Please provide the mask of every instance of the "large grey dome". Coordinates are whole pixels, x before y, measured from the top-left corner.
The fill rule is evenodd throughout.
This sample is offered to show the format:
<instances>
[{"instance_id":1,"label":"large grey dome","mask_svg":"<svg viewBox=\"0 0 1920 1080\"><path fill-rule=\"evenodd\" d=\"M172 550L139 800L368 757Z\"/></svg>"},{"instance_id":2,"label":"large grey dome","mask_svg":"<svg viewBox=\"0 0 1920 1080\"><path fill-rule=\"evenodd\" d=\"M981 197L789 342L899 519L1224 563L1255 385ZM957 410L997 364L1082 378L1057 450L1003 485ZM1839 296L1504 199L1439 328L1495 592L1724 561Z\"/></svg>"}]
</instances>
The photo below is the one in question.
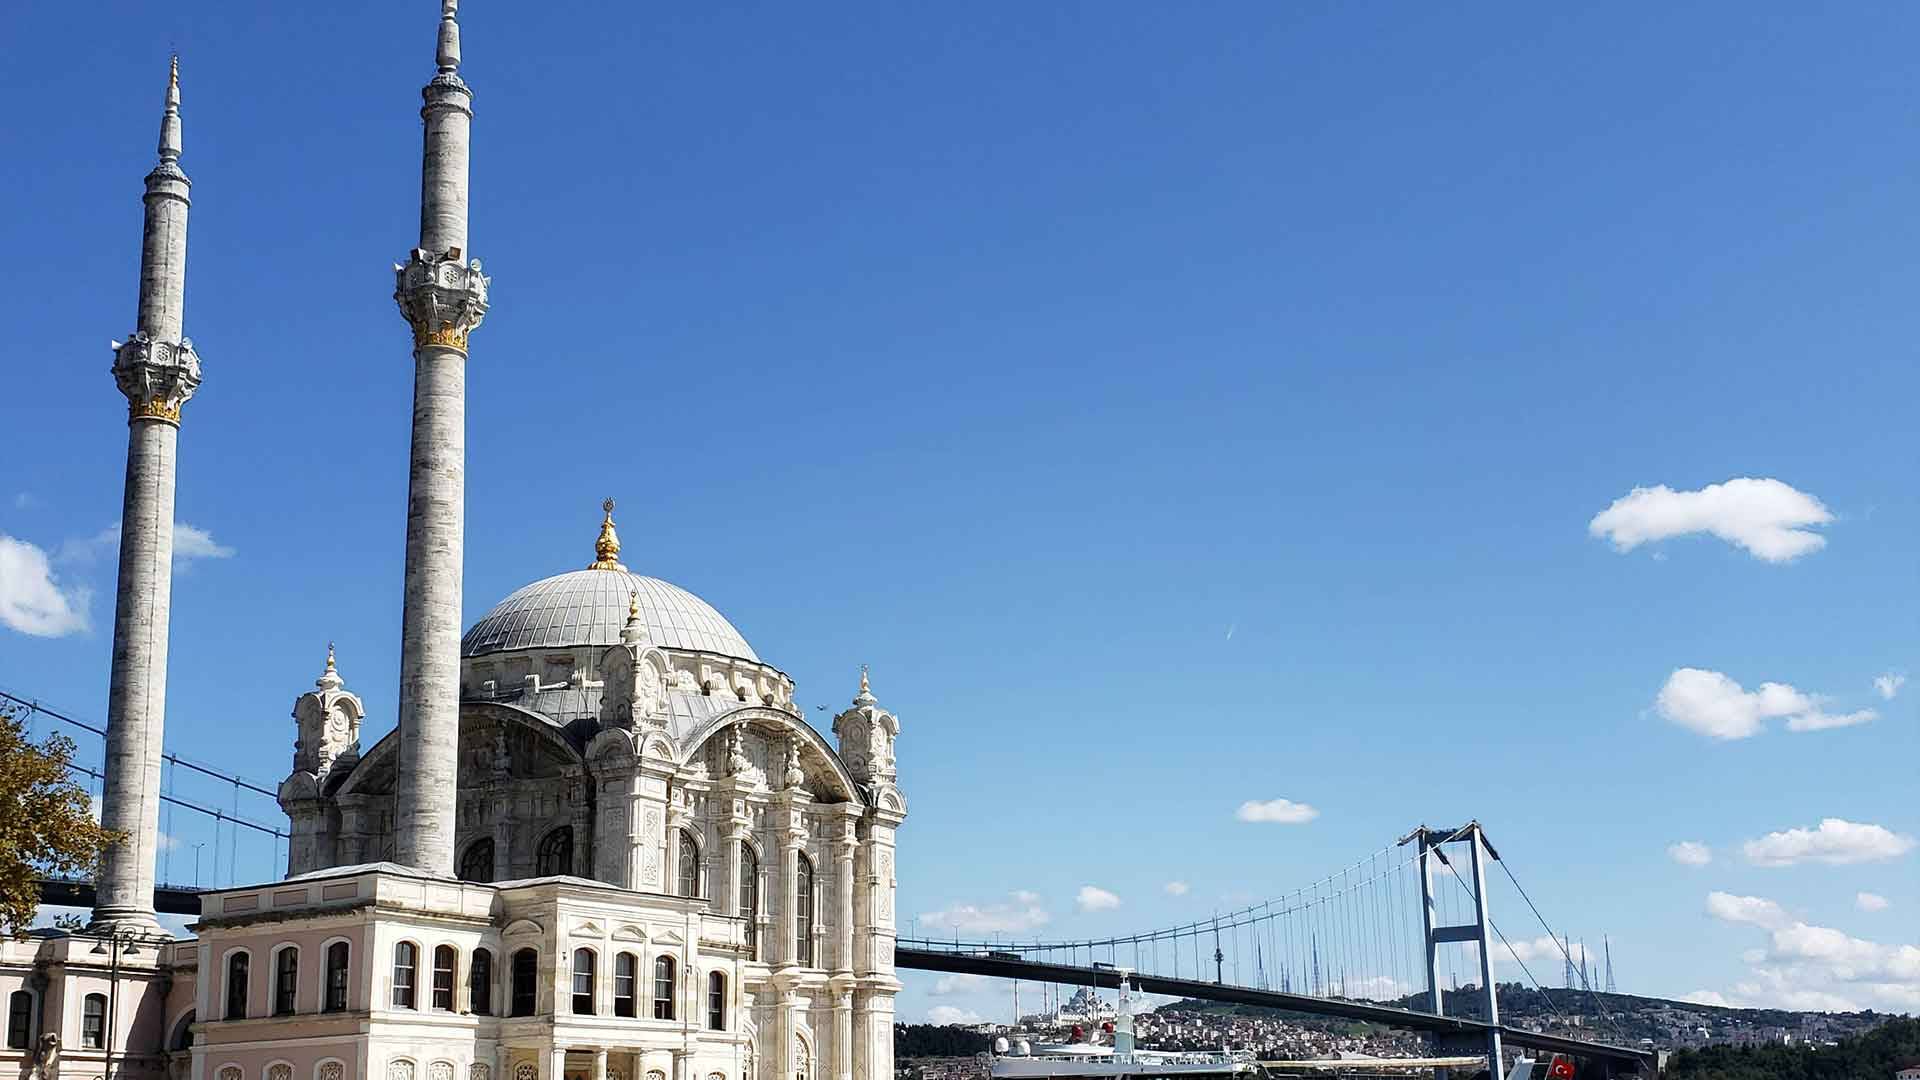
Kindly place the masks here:
<instances>
[{"instance_id":1,"label":"large grey dome","mask_svg":"<svg viewBox=\"0 0 1920 1080\"><path fill-rule=\"evenodd\" d=\"M528 585L510 594L468 630L462 641L462 655L469 657L519 649L617 645L628 616L630 596L637 593L638 611L653 643L666 648L709 652L758 662L758 657L741 634L713 606L674 584L619 569L583 569L554 576Z\"/></svg>"}]
</instances>

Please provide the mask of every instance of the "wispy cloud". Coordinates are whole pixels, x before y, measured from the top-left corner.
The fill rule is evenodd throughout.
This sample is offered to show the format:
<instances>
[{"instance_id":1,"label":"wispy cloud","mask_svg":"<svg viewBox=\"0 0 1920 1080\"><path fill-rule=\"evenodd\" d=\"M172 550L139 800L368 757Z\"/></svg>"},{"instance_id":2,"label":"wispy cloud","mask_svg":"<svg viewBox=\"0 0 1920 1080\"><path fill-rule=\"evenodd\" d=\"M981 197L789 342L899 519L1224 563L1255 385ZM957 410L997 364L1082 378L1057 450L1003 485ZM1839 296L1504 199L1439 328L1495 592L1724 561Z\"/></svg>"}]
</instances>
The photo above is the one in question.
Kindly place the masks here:
<instances>
[{"instance_id":1,"label":"wispy cloud","mask_svg":"<svg viewBox=\"0 0 1920 1080\"><path fill-rule=\"evenodd\" d=\"M1190 885L1184 880L1173 880L1165 883L1164 890L1170 896L1186 896L1190 891Z\"/></svg>"},{"instance_id":2,"label":"wispy cloud","mask_svg":"<svg viewBox=\"0 0 1920 1080\"><path fill-rule=\"evenodd\" d=\"M1920 1005L1920 947L1909 944L1891 944L1855 937L1837 929L1811 924L1794 917L1771 899L1716 892L1708 895L1708 913L1730 923L1750 925L1766 933L1766 947L1746 951L1742 958L1750 967L1749 976L1732 987L1730 993L1697 992L1719 1004L1827 1011L1854 1011L1868 1001L1906 1012Z\"/></svg>"},{"instance_id":3,"label":"wispy cloud","mask_svg":"<svg viewBox=\"0 0 1920 1080\"><path fill-rule=\"evenodd\" d=\"M90 592L85 586L57 581L48 554L37 545L0 533L0 623L18 632L39 637L59 637L87 630Z\"/></svg>"},{"instance_id":4,"label":"wispy cloud","mask_svg":"<svg viewBox=\"0 0 1920 1080\"><path fill-rule=\"evenodd\" d=\"M942 976L935 981L930 993L935 996L948 996L973 991L986 987L990 981L986 976L971 974L954 974Z\"/></svg>"},{"instance_id":5,"label":"wispy cloud","mask_svg":"<svg viewBox=\"0 0 1920 1080\"><path fill-rule=\"evenodd\" d=\"M1667 854L1673 862L1687 866L1705 866L1712 862L1712 849L1706 844L1694 841L1681 841L1670 845L1667 849Z\"/></svg>"},{"instance_id":6,"label":"wispy cloud","mask_svg":"<svg viewBox=\"0 0 1920 1080\"><path fill-rule=\"evenodd\" d=\"M1015 891L1003 902L983 904L956 903L940 910L922 913L918 920L929 927L953 932L987 934L1032 930L1049 922L1051 914L1042 906L1040 895L1029 891Z\"/></svg>"},{"instance_id":7,"label":"wispy cloud","mask_svg":"<svg viewBox=\"0 0 1920 1080\"><path fill-rule=\"evenodd\" d=\"M1876 677L1873 681L1873 685L1877 693L1885 700L1892 700L1902 688L1907 680L1907 676L1903 673L1887 672Z\"/></svg>"},{"instance_id":8,"label":"wispy cloud","mask_svg":"<svg viewBox=\"0 0 1920 1080\"><path fill-rule=\"evenodd\" d=\"M1693 491L1677 491L1666 486L1636 487L1593 518L1589 524L1590 535L1607 540L1624 553L1644 544L1692 534L1710 534L1771 563L1783 563L1823 548L1827 540L1807 527L1831 523L1834 515L1816 498L1775 479L1737 478Z\"/></svg>"},{"instance_id":9,"label":"wispy cloud","mask_svg":"<svg viewBox=\"0 0 1920 1080\"><path fill-rule=\"evenodd\" d=\"M1805 693L1785 683L1765 682L1751 692L1722 672L1688 667L1674 670L1656 696L1655 707L1661 716L1679 726L1716 739L1731 740L1753 737L1764 729L1765 721L1785 718L1787 729L1796 733L1857 725L1877 719L1878 713L1870 708L1844 713L1827 712L1823 697Z\"/></svg>"},{"instance_id":10,"label":"wispy cloud","mask_svg":"<svg viewBox=\"0 0 1920 1080\"><path fill-rule=\"evenodd\" d=\"M1242 803L1236 812L1236 817L1239 821L1253 823L1303 824L1318 818L1320 812L1310 805L1283 798L1276 798L1264 801L1249 800Z\"/></svg>"},{"instance_id":11,"label":"wispy cloud","mask_svg":"<svg viewBox=\"0 0 1920 1080\"><path fill-rule=\"evenodd\" d=\"M200 559L223 559L232 557L236 552L234 548L216 542L209 531L177 520L174 529L173 563L176 568L184 570L187 564ZM89 538L67 541L58 552L55 561L77 565L88 565L119 549L121 522L115 522Z\"/></svg>"},{"instance_id":12,"label":"wispy cloud","mask_svg":"<svg viewBox=\"0 0 1920 1080\"><path fill-rule=\"evenodd\" d=\"M984 1023L985 1019L980 1013L950 1005L937 1005L928 1010L927 1019L929 1023L937 1025L961 1025L970 1026Z\"/></svg>"},{"instance_id":13,"label":"wispy cloud","mask_svg":"<svg viewBox=\"0 0 1920 1080\"><path fill-rule=\"evenodd\" d=\"M1089 884L1081 887L1076 895L1076 906L1080 912L1095 912L1115 909L1121 906L1121 900L1115 893L1100 887Z\"/></svg>"},{"instance_id":14,"label":"wispy cloud","mask_svg":"<svg viewBox=\"0 0 1920 1080\"><path fill-rule=\"evenodd\" d=\"M1762 866L1789 866L1805 862L1841 865L1893 859L1906 854L1915 847L1914 838L1892 832L1881 825L1856 823L1836 818L1826 818L1815 828L1795 828L1771 833L1743 844L1743 853L1749 862Z\"/></svg>"},{"instance_id":15,"label":"wispy cloud","mask_svg":"<svg viewBox=\"0 0 1920 1080\"><path fill-rule=\"evenodd\" d=\"M1862 891L1857 893L1855 903L1859 910L1870 913L1883 911L1890 906L1890 902L1885 896L1872 892Z\"/></svg>"}]
</instances>

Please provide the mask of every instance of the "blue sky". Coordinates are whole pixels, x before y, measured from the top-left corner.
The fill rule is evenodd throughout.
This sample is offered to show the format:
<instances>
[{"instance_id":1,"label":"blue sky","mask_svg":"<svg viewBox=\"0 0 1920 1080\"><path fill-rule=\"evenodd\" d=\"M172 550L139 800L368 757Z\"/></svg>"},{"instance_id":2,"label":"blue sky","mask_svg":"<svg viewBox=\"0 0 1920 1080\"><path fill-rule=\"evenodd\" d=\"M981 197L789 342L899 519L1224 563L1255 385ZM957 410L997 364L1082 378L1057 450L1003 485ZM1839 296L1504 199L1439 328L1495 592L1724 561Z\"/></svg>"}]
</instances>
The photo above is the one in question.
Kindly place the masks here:
<instances>
[{"instance_id":1,"label":"blue sky","mask_svg":"<svg viewBox=\"0 0 1920 1080\"><path fill-rule=\"evenodd\" d=\"M1479 817L1560 930L1611 941L1624 990L1753 1002L1920 1008L1920 981L1895 947L1914 944L1914 695L1872 685L1914 665L1913 431L1920 154L1910 51L1920 13L1890 5L1834 17L1738 4L1637 12L1143 4L576 9L471 1L462 19L476 107L472 246L495 280L469 371L468 619L520 584L587 561L602 496L618 496L626 563L704 595L816 703L843 703L863 661L903 723L902 916L922 917L1034 893L1050 937L1160 925L1293 887L1426 822ZM387 268L417 239L418 87L430 73L434 4L106 4L16 11L17 57L0 74L12 135L0 177L0 319L14 336L0 496L1 684L98 719L105 709L113 556L125 435L106 342L132 329L141 208L169 47L181 50L187 171L195 179L186 321L206 368L182 435L178 516L208 539L176 577L168 743L273 782L290 763L290 699L311 684L330 638L378 736L393 722L411 363ZM903 1016L1004 1013L999 990L913 981ZM1623 552L1589 523L1636 488L1665 486L1617 519L1656 539ZM1237 821L1241 803L1285 797L1319 811L1304 825ZM1120 898L1110 910L1075 909L1086 884ZM1712 849L1703 867L1669 857L1680 840Z\"/></svg>"}]
</instances>

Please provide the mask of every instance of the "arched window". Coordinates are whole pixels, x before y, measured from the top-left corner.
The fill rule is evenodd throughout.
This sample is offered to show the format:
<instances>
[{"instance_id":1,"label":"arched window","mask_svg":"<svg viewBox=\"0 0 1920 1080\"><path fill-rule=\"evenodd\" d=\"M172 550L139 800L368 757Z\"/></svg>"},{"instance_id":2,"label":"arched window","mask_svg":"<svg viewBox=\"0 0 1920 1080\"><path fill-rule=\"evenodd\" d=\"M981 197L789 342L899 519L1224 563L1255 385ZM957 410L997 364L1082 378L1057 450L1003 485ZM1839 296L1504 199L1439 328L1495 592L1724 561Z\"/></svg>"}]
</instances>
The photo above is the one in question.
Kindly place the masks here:
<instances>
[{"instance_id":1,"label":"arched window","mask_svg":"<svg viewBox=\"0 0 1920 1080\"><path fill-rule=\"evenodd\" d=\"M349 963L350 946L346 941L337 941L327 947L325 959L325 993L323 1011L331 1012L345 1011L348 1007Z\"/></svg>"},{"instance_id":2,"label":"arched window","mask_svg":"<svg viewBox=\"0 0 1920 1080\"><path fill-rule=\"evenodd\" d=\"M637 956L629 952L621 952L616 957L614 981L614 1014L618 1017L631 1018L637 1016L636 1005Z\"/></svg>"},{"instance_id":3,"label":"arched window","mask_svg":"<svg viewBox=\"0 0 1920 1080\"><path fill-rule=\"evenodd\" d=\"M34 997L30 991L20 990L12 993L9 998L6 1043L7 1049L24 1050L31 1046Z\"/></svg>"},{"instance_id":4,"label":"arched window","mask_svg":"<svg viewBox=\"0 0 1920 1080\"><path fill-rule=\"evenodd\" d=\"M512 1016L530 1016L536 1013L538 1001L538 955L536 949L526 948L516 952L512 957L510 1011Z\"/></svg>"},{"instance_id":5,"label":"arched window","mask_svg":"<svg viewBox=\"0 0 1920 1080\"><path fill-rule=\"evenodd\" d=\"M718 970L710 972L708 980L707 1025L710 1030L723 1031L726 1027L726 975Z\"/></svg>"},{"instance_id":6,"label":"arched window","mask_svg":"<svg viewBox=\"0 0 1920 1080\"><path fill-rule=\"evenodd\" d=\"M674 1020L675 962L672 957L664 954L657 957L654 963L654 988L653 1015L656 1020Z\"/></svg>"},{"instance_id":7,"label":"arched window","mask_svg":"<svg viewBox=\"0 0 1920 1080\"><path fill-rule=\"evenodd\" d=\"M288 946L274 954L275 966L274 1015L291 1015L295 1010L298 981L298 947Z\"/></svg>"},{"instance_id":8,"label":"arched window","mask_svg":"<svg viewBox=\"0 0 1920 1080\"><path fill-rule=\"evenodd\" d=\"M229 955L226 978L226 1007L225 1018L229 1020L245 1019L248 1011L248 992L250 957L246 952L235 952Z\"/></svg>"},{"instance_id":9,"label":"arched window","mask_svg":"<svg viewBox=\"0 0 1920 1080\"><path fill-rule=\"evenodd\" d=\"M595 953L589 948L578 948L573 955L572 982L572 1012L578 1015L594 1015Z\"/></svg>"},{"instance_id":10,"label":"arched window","mask_svg":"<svg viewBox=\"0 0 1920 1080\"><path fill-rule=\"evenodd\" d=\"M457 875L461 880L473 882L491 882L494 877L494 866L495 844L491 838L483 838L470 843L461 858Z\"/></svg>"},{"instance_id":11,"label":"arched window","mask_svg":"<svg viewBox=\"0 0 1920 1080\"><path fill-rule=\"evenodd\" d=\"M691 832L683 829L679 833L678 868L678 894L684 897L699 897L699 865L700 855L698 846Z\"/></svg>"},{"instance_id":12,"label":"arched window","mask_svg":"<svg viewBox=\"0 0 1920 1080\"><path fill-rule=\"evenodd\" d=\"M537 876L572 874L573 856L573 834L571 826L563 826L548 833L541 841L537 851L536 872Z\"/></svg>"},{"instance_id":13,"label":"arched window","mask_svg":"<svg viewBox=\"0 0 1920 1080\"><path fill-rule=\"evenodd\" d=\"M391 1001L394 1008L417 1009L416 994L418 959L418 949L413 943L404 941L395 944Z\"/></svg>"},{"instance_id":14,"label":"arched window","mask_svg":"<svg viewBox=\"0 0 1920 1080\"><path fill-rule=\"evenodd\" d=\"M452 1011L454 1007L454 993L457 956L457 951L453 946L444 944L435 948L433 955L433 967L431 1003L433 1010Z\"/></svg>"},{"instance_id":15,"label":"arched window","mask_svg":"<svg viewBox=\"0 0 1920 1080\"><path fill-rule=\"evenodd\" d=\"M190 1009L176 1021L173 1035L166 1048L174 1052L190 1050L194 1043L193 1028L197 1018L196 1010Z\"/></svg>"},{"instance_id":16,"label":"arched window","mask_svg":"<svg viewBox=\"0 0 1920 1080\"><path fill-rule=\"evenodd\" d=\"M492 1015L491 995L492 973L492 953L484 948L479 948L474 951L470 964L469 979L469 997L471 1010L474 1014L484 1016Z\"/></svg>"},{"instance_id":17,"label":"arched window","mask_svg":"<svg viewBox=\"0 0 1920 1080\"><path fill-rule=\"evenodd\" d=\"M799 964L806 967L814 967L814 900L815 878L813 865L805 853L796 853L797 868L795 917L794 921L795 955Z\"/></svg>"},{"instance_id":18,"label":"arched window","mask_svg":"<svg viewBox=\"0 0 1920 1080\"><path fill-rule=\"evenodd\" d=\"M744 941L748 960L757 959L757 918L759 909L758 860L753 850L747 844L741 843L738 871L738 915L744 919Z\"/></svg>"},{"instance_id":19,"label":"arched window","mask_svg":"<svg viewBox=\"0 0 1920 1080\"><path fill-rule=\"evenodd\" d=\"M107 999L104 994L86 994L83 1005L83 1019L81 1037L82 1047L90 1049L103 1049L105 1045L105 1032Z\"/></svg>"}]
</instances>

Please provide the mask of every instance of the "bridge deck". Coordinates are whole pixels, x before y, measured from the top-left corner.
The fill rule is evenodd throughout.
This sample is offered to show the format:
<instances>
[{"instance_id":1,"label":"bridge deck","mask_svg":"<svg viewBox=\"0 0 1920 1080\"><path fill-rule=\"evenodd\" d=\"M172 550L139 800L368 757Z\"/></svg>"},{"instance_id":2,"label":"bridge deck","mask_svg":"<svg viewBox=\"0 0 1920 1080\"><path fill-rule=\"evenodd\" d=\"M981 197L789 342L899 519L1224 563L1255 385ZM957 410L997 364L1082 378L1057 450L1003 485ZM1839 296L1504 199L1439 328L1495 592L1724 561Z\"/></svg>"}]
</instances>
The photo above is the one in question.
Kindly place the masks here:
<instances>
[{"instance_id":1,"label":"bridge deck","mask_svg":"<svg viewBox=\"0 0 1920 1080\"><path fill-rule=\"evenodd\" d=\"M1397 1028L1446 1035L1485 1035L1492 1026L1485 1021L1462 1017L1451 1017L1369 1003L1288 993L1195 980L1134 973L1133 984L1143 992L1266 1007L1371 1022ZM1118 988L1118 973L1114 970L921 949L896 948L896 966L916 970ZM1499 1029L1505 1045L1597 1060L1628 1071L1654 1072L1655 1055L1638 1049L1572 1039L1501 1025Z\"/></svg>"}]
</instances>

